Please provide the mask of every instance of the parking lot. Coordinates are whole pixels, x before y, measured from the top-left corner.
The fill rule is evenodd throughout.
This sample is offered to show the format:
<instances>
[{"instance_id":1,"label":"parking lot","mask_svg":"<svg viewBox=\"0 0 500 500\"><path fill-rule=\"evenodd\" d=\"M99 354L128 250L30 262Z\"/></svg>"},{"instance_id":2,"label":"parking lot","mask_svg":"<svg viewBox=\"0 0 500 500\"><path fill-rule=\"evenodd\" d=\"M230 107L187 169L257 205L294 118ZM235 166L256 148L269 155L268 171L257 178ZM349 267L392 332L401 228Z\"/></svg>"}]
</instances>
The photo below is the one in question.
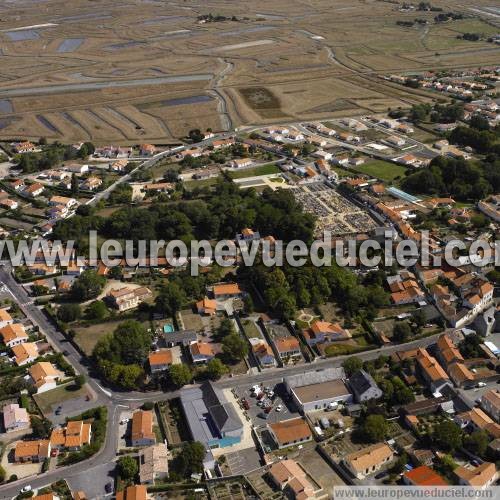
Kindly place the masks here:
<instances>
[{"instance_id":1,"label":"parking lot","mask_svg":"<svg viewBox=\"0 0 500 500\"><path fill-rule=\"evenodd\" d=\"M249 406L246 412L254 425L261 426L267 423L273 423L289 419L299 415L298 410L288 396L281 380L277 380L261 385L261 390L269 394L269 390L274 393L271 398L264 394L259 401L251 389L251 385L236 387L235 392L239 402L243 398L247 401ZM271 410L266 414L262 405L270 405Z\"/></svg>"},{"instance_id":2,"label":"parking lot","mask_svg":"<svg viewBox=\"0 0 500 500\"><path fill-rule=\"evenodd\" d=\"M130 433L132 422L133 411L122 411L120 417L120 423L117 429L118 435L118 450L126 448L130 446Z\"/></svg>"}]
</instances>

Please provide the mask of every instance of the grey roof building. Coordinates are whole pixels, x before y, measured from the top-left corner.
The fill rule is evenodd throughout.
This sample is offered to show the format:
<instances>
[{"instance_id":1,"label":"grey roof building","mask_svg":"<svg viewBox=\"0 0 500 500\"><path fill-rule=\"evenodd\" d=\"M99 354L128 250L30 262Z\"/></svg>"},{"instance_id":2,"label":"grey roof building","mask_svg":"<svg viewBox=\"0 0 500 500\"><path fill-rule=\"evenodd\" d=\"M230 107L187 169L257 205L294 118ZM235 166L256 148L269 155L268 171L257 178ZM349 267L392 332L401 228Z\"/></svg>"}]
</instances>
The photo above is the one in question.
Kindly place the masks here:
<instances>
[{"instance_id":1,"label":"grey roof building","mask_svg":"<svg viewBox=\"0 0 500 500\"><path fill-rule=\"evenodd\" d=\"M197 333L193 330L178 330L173 332L164 332L164 338L167 346L171 346L182 345L187 346L193 342L197 342Z\"/></svg>"},{"instance_id":2,"label":"grey roof building","mask_svg":"<svg viewBox=\"0 0 500 500\"><path fill-rule=\"evenodd\" d=\"M372 376L364 370L360 370L354 374L348 379L349 386L355 397L356 402L361 403L373 399L379 399L383 394L382 390L378 386Z\"/></svg>"},{"instance_id":3,"label":"grey roof building","mask_svg":"<svg viewBox=\"0 0 500 500\"><path fill-rule=\"evenodd\" d=\"M200 387L181 390L180 398L183 409L193 440L203 443L208 448L204 461L205 468L212 469L216 463L210 449L227 447L240 442L243 434L243 425L233 405L227 401L222 391L214 386L211 382L206 382Z\"/></svg>"},{"instance_id":4,"label":"grey roof building","mask_svg":"<svg viewBox=\"0 0 500 500\"><path fill-rule=\"evenodd\" d=\"M339 402L350 403L352 400L352 395L345 384L345 373L343 368L328 368L310 372L305 372L283 378L288 392L292 397L295 403L303 412L307 412L327 408L330 404Z\"/></svg>"}]
</instances>

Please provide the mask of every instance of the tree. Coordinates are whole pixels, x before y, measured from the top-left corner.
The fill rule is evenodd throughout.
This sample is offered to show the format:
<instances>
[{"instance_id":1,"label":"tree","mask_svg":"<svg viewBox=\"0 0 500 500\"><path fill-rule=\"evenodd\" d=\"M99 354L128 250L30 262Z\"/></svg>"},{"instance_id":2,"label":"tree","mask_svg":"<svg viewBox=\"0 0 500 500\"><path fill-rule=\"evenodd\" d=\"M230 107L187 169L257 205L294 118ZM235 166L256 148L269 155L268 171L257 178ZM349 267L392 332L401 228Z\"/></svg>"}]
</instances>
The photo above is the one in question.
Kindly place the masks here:
<instances>
[{"instance_id":1,"label":"tree","mask_svg":"<svg viewBox=\"0 0 500 500\"><path fill-rule=\"evenodd\" d=\"M101 320L106 317L108 313L108 309L103 301L94 301L87 307L86 311L86 316L90 319Z\"/></svg>"},{"instance_id":2,"label":"tree","mask_svg":"<svg viewBox=\"0 0 500 500\"><path fill-rule=\"evenodd\" d=\"M181 451L175 461L175 468L179 474L185 477L189 477L194 473L200 473L203 469L203 460L206 454L205 447L202 443L196 441L194 442L184 442Z\"/></svg>"},{"instance_id":3,"label":"tree","mask_svg":"<svg viewBox=\"0 0 500 500\"><path fill-rule=\"evenodd\" d=\"M81 308L79 304L73 303L67 303L69 304L64 304L60 306L57 312L57 317L65 323L69 323L75 321L81 317Z\"/></svg>"},{"instance_id":4,"label":"tree","mask_svg":"<svg viewBox=\"0 0 500 500\"><path fill-rule=\"evenodd\" d=\"M248 346L244 339L240 335L236 333L232 333L223 338L222 343L222 347L223 353L229 357L232 361L238 361L244 358L248 353Z\"/></svg>"},{"instance_id":5,"label":"tree","mask_svg":"<svg viewBox=\"0 0 500 500\"><path fill-rule=\"evenodd\" d=\"M33 437L40 439L44 439L48 438L52 429L51 423L47 419L33 416L31 416L30 419Z\"/></svg>"},{"instance_id":6,"label":"tree","mask_svg":"<svg viewBox=\"0 0 500 500\"><path fill-rule=\"evenodd\" d=\"M175 364L170 367L169 372L170 379L173 384L177 387L181 387L188 384L192 381L193 375L188 365L182 364Z\"/></svg>"},{"instance_id":7,"label":"tree","mask_svg":"<svg viewBox=\"0 0 500 500\"><path fill-rule=\"evenodd\" d=\"M482 430L477 430L472 433L464 439L464 447L472 453L481 457L485 455L489 442L488 435L486 431L481 429Z\"/></svg>"},{"instance_id":8,"label":"tree","mask_svg":"<svg viewBox=\"0 0 500 500\"><path fill-rule=\"evenodd\" d=\"M407 453L403 451L398 458L391 469L391 473L392 472L396 474L401 474L405 469L405 467L408 463L408 457Z\"/></svg>"},{"instance_id":9,"label":"tree","mask_svg":"<svg viewBox=\"0 0 500 500\"><path fill-rule=\"evenodd\" d=\"M426 317L424 311L421 309L417 309L412 315L412 321L418 326L416 327L422 328L426 323Z\"/></svg>"},{"instance_id":10,"label":"tree","mask_svg":"<svg viewBox=\"0 0 500 500\"><path fill-rule=\"evenodd\" d=\"M184 291L177 282L172 281L162 288L156 299L155 306L157 311L161 313L165 316L174 316L179 309L186 303L187 299L186 295Z\"/></svg>"},{"instance_id":11,"label":"tree","mask_svg":"<svg viewBox=\"0 0 500 500\"><path fill-rule=\"evenodd\" d=\"M216 333L217 338L222 339L223 339L228 336L235 333L234 325L232 321L228 318L223 318L218 327Z\"/></svg>"},{"instance_id":12,"label":"tree","mask_svg":"<svg viewBox=\"0 0 500 500\"><path fill-rule=\"evenodd\" d=\"M204 136L199 129L192 129L194 130L190 130L188 134L189 137L193 143L197 143L202 141L204 140Z\"/></svg>"},{"instance_id":13,"label":"tree","mask_svg":"<svg viewBox=\"0 0 500 500\"><path fill-rule=\"evenodd\" d=\"M6 472L4 468L0 465L0 482L4 482L6 478Z\"/></svg>"},{"instance_id":14,"label":"tree","mask_svg":"<svg viewBox=\"0 0 500 500\"><path fill-rule=\"evenodd\" d=\"M118 463L117 461L118 472L121 478L125 480L133 480L138 473L138 465L137 461L134 457L130 456L124 456L119 458Z\"/></svg>"},{"instance_id":15,"label":"tree","mask_svg":"<svg viewBox=\"0 0 500 500\"><path fill-rule=\"evenodd\" d=\"M78 178L74 172L71 177L71 187L70 189L72 194L74 195L78 195L79 193L79 183Z\"/></svg>"},{"instance_id":16,"label":"tree","mask_svg":"<svg viewBox=\"0 0 500 500\"><path fill-rule=\"evenodd\" d=\"M250 294L247 294L243 299L245 311L248 315L249 314L253 313L254 309L254 303L252 298Z\"/></svg>"},{"instance_id":17,"label":"tree","mask_svg":"<svg viewBox=\"0 0 500 500\"><path fill-rule=\"evenodd\" d=\"M77 376L76 376L74 380L74 384L79 390L85 384L86 380L85 375L81 374Z\"/></svg>"},{"instance_id":18,"label":"tree","mask_svg":"<svg viewBox=\"0 0 500 500\"><path fill-rule=\"evenodd\" d=\"M209 378L213 380L217 380L228 371L227 366L223 364L221 360L217 358L212 358L207 364L206 368L206 372Z\"/></svg>"},{"instance_id":19,"label":"tree","mask_svg":"<svg viewBox=\"0 0 500 500\"><path fill-rule=\"evenodd\" d=\"M76 300L82 302L96 298L101 292L106 280L103 276L98 275L96 271L92 270L85 270L73 284L71 290L72 297Z\"/></svg>"},{"instance_id":20,"label":"tree","mask_svg":"<svg viewBox=\"0 0 500 500\"><path fill-rule=\"evenodd\" d=\"M363 363L361 359L355 356L353 356L343 361L342 365L348 377L352 375L356 372L362 369Z\"/></svg>"},{"instance_id":21,"label":"tree","mask_svg":"<svg viewBox=\"0 0 500 500\"><path fill-rule=\"evenodd\" d=\"M453 451L459 448L462 444L462 431L453 421L446 420L441 422L434 427L432 434L432 438L435 443L443 449L449 451Z\"/></svg>"},{"instance_id":22,"label":"tree","mask_svg":"<svg viewBox=\"0 0 500 500\"><path fill-rule=\"evenodd\" d=\"M394 325L393 332L393 337L395 341L402 342L402 343L407 341L411 334L412 333L411 328L408 322L404 321L402 322L398 322Z\"/></svg>"},{"instance_id":23,"label":"tree","mask_svg":"<svg viewBox=\"0 0 500 500\"><path fill-rule=\"evenodd\" d=\"M388 424L384 416L375 414L370 414L366 419L362 427L363 436L367 441L372 442L379 442L384 440L388 432Z\"/></svg>"}]
</instances>

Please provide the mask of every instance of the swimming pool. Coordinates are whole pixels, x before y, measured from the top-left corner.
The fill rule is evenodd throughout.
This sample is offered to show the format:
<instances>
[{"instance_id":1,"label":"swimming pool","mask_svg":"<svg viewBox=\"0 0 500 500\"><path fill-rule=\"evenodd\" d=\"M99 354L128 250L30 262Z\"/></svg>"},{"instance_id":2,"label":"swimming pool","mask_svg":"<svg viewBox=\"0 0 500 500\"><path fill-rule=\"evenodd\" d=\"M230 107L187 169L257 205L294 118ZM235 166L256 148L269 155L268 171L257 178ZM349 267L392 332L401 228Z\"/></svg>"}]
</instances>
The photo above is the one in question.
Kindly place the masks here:
<instances>
[{"instance_id":1,"label":"swimming pool","mask_svg":"<svg viewBox=\"0 0 500 500\"><path fill-rule=\"evenodd\" d=\"M173 325L168 323L164 325L163 329L164 333L173 333L174 331Z\"/></svg>"}]
</instances>

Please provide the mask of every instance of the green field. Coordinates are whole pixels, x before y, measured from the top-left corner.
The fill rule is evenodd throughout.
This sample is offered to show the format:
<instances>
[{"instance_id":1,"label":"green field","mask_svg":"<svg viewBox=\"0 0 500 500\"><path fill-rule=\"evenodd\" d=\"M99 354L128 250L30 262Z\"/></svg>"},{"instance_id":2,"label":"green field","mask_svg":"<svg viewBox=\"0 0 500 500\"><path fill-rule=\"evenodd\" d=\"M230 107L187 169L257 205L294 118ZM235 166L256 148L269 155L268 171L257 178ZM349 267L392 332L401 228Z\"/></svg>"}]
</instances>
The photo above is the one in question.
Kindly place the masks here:
<instances>
[{"instance_id":1,"label":"green field","mask_svg":"<svg viewBox=\"0 0 500 500\"><path fill-rule=\"evenodd\" d=\"M259 166L256 167L243 169L239 171L232 171L228 173L230 178L234 179L238 179L250 177L268 175L278 173L280 170L276 165L272 164L268 164Z\"/></svg>"},{"instance_id":2,"label":"green field","mask_svg":"<svg viewBox=\"0 0 500 500\"><path fill-rule=\"evenodd\" d=\"M356 170L361 173L374 177L387 182L393 182L395 178L404 176L406 171L404 167L399 165L381 160L374 160L360 166L356 167Z\"/></svg>"},{"instance_id":3,"label":"green field","mask_svg":"<svg viewBox=\"0 0 500 500\"><path fill-rule=\"evenodd\" d=\"M197 180L191 180L184 182L184 186L187 191L191 191L196 188L203 188L212 186L216 184L218 179L218 177L212 177L212 178Z\"/></svg>"},{"instance_id":4,"label":"green field","mask_svg":"<svg viewBox=\"0 0 500 500\"><path fill-rule=\"evenodd\" d=\"M62 385L54 389L39 394L35 394L33 397L41 411L44 415L50 413L55 405L60 404L71 399L81 398L88 394L87 388L85 386L79 389L78 389L71 383Z\"/></svg>"}]
</instances>

